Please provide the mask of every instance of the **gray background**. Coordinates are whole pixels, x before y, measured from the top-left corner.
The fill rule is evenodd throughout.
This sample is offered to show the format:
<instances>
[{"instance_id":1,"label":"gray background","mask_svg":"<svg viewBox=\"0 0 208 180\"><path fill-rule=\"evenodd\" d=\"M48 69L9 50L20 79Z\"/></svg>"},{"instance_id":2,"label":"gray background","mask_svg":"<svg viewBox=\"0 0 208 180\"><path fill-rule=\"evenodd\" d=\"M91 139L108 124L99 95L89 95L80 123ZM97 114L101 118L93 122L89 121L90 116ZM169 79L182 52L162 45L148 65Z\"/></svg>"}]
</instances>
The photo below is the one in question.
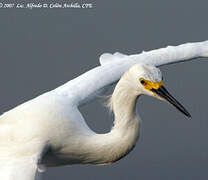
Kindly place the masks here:
<instances>
[{"instance_id":1,"label":"gray background","mask_svg":"<svg viewBox=\"0 0 208 180\"><path fill-rule=\"evenodd\" d=\"M118 1L102 0L98 2L93 2L94 8L86 10L70 9L36 10L0 9L0 79L1 85L0 92L0 108L1 112L7 111L15 106L56 87L92 68L99 64L99 56L104 52L113 52L118 51L129 54L138 53L143 50L147 50L194 41L200 41L208 39L208 15L208 2L191 0L181 1L158 0L154 1ZM130 154L113 165L107 166L79 165L50 168L42 175L45 180L89 179L93 180L120 179L118 180L134 179L147 180L151 179L166 180L173 180L208 179L208 145L207 140L208 134L207 89L208 65L206 61L198 59L196 61L161 67L165 81L166 86L178 100L182 102L194 118L190 120L169 105L144 95L138 103L138 109L143 120L142 129L142 134L136 147ZM81 109L89 126L97 132L102 133L109 131L112 121L104 107L98 101L87 105Z\"/></svg>"}]
</instances>

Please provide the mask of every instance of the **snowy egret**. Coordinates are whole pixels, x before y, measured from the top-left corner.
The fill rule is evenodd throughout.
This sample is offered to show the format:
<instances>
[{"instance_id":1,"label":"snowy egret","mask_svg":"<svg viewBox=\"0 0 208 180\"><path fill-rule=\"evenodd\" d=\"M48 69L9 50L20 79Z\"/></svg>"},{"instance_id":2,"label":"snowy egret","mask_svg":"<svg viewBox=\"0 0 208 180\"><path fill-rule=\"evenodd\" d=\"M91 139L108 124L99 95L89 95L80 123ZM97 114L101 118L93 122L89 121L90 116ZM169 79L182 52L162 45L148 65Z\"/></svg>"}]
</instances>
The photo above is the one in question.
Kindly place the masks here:
<instances>
[{"instance_id":1,"label":"snowy egret","mask_svg":"<svg viewBox=\"0 0 208 180\"><path fill-rule=\"evenodd\" d=\"M59 87L22 104L0 116L0 179L9 180L31 180L35 178L39 163L48 166L54 166L74 164L84 164L88 163L97 164L110 164L120 159L132 150L139 136L140 122L139 118L135 112L135 102L141 94L152 96L170 103L187 116L191 116L184 107L174 98L173 98L163 86L161 71L156 66L188 60L199 57L208 57L208 41L196 43L189 43L178 46L165 48L142 53L137 55L125 55L120 53L110 54L105 54L100 57L101 66L95 68ZM78 109L78 107L96 98L97 94L102 94L110 85L118 81L119 80L110 99L109 105L114 113L114 125L110 132L105 134L98 134L92 131L87 125Z\"/></svg>"}]
</instances>

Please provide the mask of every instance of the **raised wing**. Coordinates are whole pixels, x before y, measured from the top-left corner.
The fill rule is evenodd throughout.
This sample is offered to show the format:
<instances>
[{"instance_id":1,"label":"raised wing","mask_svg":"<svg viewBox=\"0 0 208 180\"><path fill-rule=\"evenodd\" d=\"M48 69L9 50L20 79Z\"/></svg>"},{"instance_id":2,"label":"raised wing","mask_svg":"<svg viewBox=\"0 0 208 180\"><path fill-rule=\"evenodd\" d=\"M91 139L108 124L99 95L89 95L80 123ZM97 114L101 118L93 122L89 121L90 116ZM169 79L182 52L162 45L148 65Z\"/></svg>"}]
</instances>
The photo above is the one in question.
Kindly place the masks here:
<instances>
[{"instance_id":1,"label":"raised wing","mask_svg":"<svg viewBox=\"0 0 208 180\"><path fill-rule=\"evenodd\" d=\"M54 90L52 92L60 95L64 95L66 102L69 98L75 105L81 105L91 100L99 94L107 87L112 84L118 81L122 75L128 68L137 63L144 63L151 64L157 66L185 61L200 57L208 57L208 40L203 42L191 43L187 43L182 45L176 46L168 46L168 47L150 51L148 52L142 52L141 54L129 55L125 55L118 53L114 55L110 54L101 55L100 61L102 65L95 68L85 73L74 79Z\"/></svg>"},{"instance_id":2,"label":"raised wing","mask_svg":"<svg viewBox=\"0 0 208 180\"><path fill-rule=\"evenodd\" d=\"M163 65L176 63L185 61L190 60L201 57L208 57L208 41L204 41L202 42L188 43L176 46L167 46L166 48L162 48L146 52L142 52L141 54L130 55L129 57L129 61L131 61L131 64L137 63L139 61L157 66L161 66Z\"/></svg>"}]
</instances>

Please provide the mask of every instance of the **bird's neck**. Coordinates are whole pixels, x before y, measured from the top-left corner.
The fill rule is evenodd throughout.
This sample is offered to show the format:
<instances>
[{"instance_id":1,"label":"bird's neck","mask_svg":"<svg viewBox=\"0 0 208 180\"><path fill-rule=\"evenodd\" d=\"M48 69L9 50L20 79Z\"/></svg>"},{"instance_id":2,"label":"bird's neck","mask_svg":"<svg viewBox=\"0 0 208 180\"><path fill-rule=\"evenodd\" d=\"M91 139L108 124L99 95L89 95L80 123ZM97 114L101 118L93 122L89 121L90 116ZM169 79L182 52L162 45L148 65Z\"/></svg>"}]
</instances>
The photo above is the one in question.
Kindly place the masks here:
<instances>
[{"instance_id":1,"label":"bird's neck","mask_svg":"<svg viewBox=\"0 0 208 180\"><path fill-rule=\"evenodd\" d=\"M111 163L118 160L130 152L133 148L137 140L139 133L139 120L136 114L135 110L136 102L138 95L132 91L131 87L127 87L126 84L125 79L121 79L118 83L111 98L111 107L114 113L115 120L114 121L114 125L110 132L105 134L95 134L89 137L86 141L86 147L85 151L88 155L87 163L104 164Z\"/></svg>"}]
</instances>

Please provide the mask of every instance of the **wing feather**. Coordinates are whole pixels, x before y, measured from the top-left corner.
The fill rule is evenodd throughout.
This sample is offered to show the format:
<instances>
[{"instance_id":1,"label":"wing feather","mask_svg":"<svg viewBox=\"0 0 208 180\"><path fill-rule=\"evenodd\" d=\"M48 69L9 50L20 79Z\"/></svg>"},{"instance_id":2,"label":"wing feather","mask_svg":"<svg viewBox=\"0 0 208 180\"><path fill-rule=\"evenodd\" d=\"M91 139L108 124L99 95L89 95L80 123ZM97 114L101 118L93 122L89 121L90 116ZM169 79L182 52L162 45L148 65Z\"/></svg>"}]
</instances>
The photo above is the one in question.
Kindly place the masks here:
<instances>
[{"instance_id":1,"label":"wing feather","mask_svg":"<svg viewBox=\"0 0 208 180\"><path fill-rule=\"evenodd\" d=\"M169 46L165 48L158 49L133 55L125 55L118 53L113 54L109 54L101 56L101 62L102 66L95 67L95 68L85 73L63 85L53 91L55 93L59 94L64 95L66 101L68 100L73 101L75 105L80 105L89 101L93 99L97 96L101 89L105 88L114 83L118 81L124 72L131 66L138 63L144 63L151 64L157 66L191 60L200 57L208 57L208 41L200 42L188 43L177 46ZM114 63L111 63L111 59L113 61L114 58Z\"/></svg>"}]
</instances>

